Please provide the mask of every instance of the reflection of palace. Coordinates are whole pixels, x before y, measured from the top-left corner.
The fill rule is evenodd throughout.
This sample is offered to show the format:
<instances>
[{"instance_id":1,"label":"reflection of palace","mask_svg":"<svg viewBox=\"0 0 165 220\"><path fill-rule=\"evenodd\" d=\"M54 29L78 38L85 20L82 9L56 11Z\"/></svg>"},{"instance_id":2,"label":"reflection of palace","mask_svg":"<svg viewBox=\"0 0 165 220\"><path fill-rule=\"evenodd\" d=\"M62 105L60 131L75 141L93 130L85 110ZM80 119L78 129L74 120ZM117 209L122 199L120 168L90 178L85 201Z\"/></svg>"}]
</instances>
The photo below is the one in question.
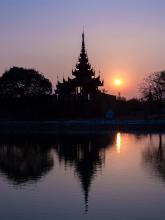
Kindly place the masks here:
<instances>
[{"instance_id":1,"label":"reflection of palace","mask_svg":"<svg viewBox=\"0 0 165 220\"><path fill-rule=\"evenodd\" d=\"M157 176L163 180L164 182L165 180L165 144L164 144L162 139L162 135L160 133L159 138L159 140L157 146L151 144L145 151L143 155L143 158L146 166L149 166L150 170Z\"/></svg>"},{"instance_id":2,"label":"reflection of palace","mask_svg":"<svg viewBox=\"0 0 165 220\"><path fill-rule=\"evenodd\" d=\"M88 199L90 188L92 181L98 170L102 168L102 166L105 161L105 148L109 146L109 145L113 143L115 138L113 133L109 134L105 134L89 135L70 135L64 138L61 138L60 143L56 149L57 154L59 158L59 160L64 162L66 166L73 166L78 177L81 183L82 189L84 193L86 209L87 212L88 208Z\"/></svg>"},{"instance_id":3,"label":"reflection of palace","mask_svg":"<svg viewBox=\"0 0 165 220\"><path fill-rule=\"evenodd\" d=\"M64 135L44 135L33 137L15 137L14 139L10 138L10 143L8 137L4 138L0 138L0 171L11 183L15 185L22 184L26 184L39 181L41 177L47 174L53 167L53 160L52 149L54 149L58 157L60 163L64 163L65 166L72 167L81 183L81 185L84 195L86 210L88 210L88 198L91 185L95 175L97 174L97 171L101 169L105 161L105 149L110 145L115 142L115 133L103 133L105 134L99 133L97 134L84 134L70 135L72 134Z\"/></svg>"}]
</instances>

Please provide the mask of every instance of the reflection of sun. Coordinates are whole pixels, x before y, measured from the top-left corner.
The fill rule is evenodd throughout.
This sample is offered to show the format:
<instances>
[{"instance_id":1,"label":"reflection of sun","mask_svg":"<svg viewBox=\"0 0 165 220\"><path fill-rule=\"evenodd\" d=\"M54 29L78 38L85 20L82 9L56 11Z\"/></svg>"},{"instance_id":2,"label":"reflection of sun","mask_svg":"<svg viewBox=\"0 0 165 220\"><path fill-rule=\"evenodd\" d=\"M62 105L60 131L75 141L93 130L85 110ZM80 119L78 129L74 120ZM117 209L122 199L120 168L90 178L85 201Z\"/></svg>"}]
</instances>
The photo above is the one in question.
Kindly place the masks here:
<instances>
[{"instance_id":1,"label":"reflection of sun","mask_svg":"<svg viewBox=\"0 0 165 220\"><path fill-rule=\"evenodd\" d=\"M116 148L118 153L122 152L121 151L121 134L119 133L117 133L116 142Z\"/></svg>"},{"instance_id":2,"label":"reflection of sun","mask_svg":"<svg viewBox=\"0 0 165 220\"><path fill-rule=\"evenodd\" d=\"M115 78L114 83L116 86L120 86L122 84L122 80L120 79L116 79Z\"/></svg>"}]
</instances>

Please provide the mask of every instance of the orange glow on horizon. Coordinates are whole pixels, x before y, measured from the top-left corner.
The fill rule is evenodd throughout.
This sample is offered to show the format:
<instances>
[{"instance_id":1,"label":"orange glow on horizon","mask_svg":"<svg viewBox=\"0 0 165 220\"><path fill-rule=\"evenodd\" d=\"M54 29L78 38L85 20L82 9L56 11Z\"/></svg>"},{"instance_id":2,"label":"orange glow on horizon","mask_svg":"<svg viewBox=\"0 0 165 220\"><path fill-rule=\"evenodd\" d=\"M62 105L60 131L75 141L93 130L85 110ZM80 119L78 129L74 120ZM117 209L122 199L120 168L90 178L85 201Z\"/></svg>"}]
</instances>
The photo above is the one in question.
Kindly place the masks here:
<instances>
[{"instance_id":1,"label":"orange glow on horizon","mask_svg":"<svg viewBox=\"0 0 165 220\"><path fill-rule=\"evenodd\" d=\"M137 92L137 88L136 87L138 82L134 81L135 78L131 77L132 71L128 69L108 69L108 68L103 71L106 73L104 77L104 86L106 90L110 94L114 95L118 95L119 91L121 93L123 97L130 98L132 98L136 95L134 94L135 88Z\"/></svg>"}]
</instances>

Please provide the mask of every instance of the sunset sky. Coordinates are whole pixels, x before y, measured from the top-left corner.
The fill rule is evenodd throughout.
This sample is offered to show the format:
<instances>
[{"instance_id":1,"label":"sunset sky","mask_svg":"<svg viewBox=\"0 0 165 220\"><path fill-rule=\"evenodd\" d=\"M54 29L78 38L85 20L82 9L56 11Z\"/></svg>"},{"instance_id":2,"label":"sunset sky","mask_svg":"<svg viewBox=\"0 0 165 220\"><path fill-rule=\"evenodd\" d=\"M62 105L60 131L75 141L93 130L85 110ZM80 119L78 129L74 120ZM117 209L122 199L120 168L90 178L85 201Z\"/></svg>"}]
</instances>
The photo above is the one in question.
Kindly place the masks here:
<instances>
[{"instance_id":1,"label":"sunset sky","mask_svg":"<svg viewBox=\"0 0 165 220\"><path fill-rule=\"evenodd\" d=\"M100 70L105 81L105 89L116 95L120 90L121 94L129 98L138 96L138 86L144 76L148 73L165 69L165 0L74 0L0 0L0 73L13 66L20 66L34 68L42 72L55 84L57 79L57 73L60 80L64 76L71 76L71 71L77 61L81 45L81 35L84 25L85 29L87 50L90 61L97 73ZM120 87L114 85L114 79L121 79L122 83Z\"/></svg>"}]
</instances>

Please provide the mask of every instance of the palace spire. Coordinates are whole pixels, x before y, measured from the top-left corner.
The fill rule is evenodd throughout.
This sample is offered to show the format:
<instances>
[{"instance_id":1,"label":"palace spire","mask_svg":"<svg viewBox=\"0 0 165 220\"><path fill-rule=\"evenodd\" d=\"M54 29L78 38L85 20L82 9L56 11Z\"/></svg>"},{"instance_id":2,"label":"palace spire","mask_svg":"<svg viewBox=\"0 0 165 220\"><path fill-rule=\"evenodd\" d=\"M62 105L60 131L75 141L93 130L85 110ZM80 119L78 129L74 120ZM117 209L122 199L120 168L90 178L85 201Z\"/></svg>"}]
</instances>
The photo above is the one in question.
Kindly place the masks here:
<instances>
[{"instance_id":1,"label":"palace spire","mask_svg":"<svg viewBox=\"0 0 165 220\"><path fill-rule=\"evenodd\" d=\"M86 53L85 46L85 34L83 30L82 37L82 53Z\"/></svg>"},{"instance_id":2,"label":"palace spire","mask_svg":"<svg viewBox=\"0 0 165 220\"><path fill-rule=\"evenodd\" d=\"M64 80L62 84L57 84L57 88L56 92L59 94L67 94L83 95L83 94L87 95L99 93L99 87L103 86L103 82L100 80L100 76L96 77L95 78L96 74L94 70L89 62L86 50L85 41L85 34L83 30L82 37L82 42L81 49L77 64L76 65L74 70L72 70L72 74L74 77L74 78L64 82Z\"/></svg>"}]
</instances>

